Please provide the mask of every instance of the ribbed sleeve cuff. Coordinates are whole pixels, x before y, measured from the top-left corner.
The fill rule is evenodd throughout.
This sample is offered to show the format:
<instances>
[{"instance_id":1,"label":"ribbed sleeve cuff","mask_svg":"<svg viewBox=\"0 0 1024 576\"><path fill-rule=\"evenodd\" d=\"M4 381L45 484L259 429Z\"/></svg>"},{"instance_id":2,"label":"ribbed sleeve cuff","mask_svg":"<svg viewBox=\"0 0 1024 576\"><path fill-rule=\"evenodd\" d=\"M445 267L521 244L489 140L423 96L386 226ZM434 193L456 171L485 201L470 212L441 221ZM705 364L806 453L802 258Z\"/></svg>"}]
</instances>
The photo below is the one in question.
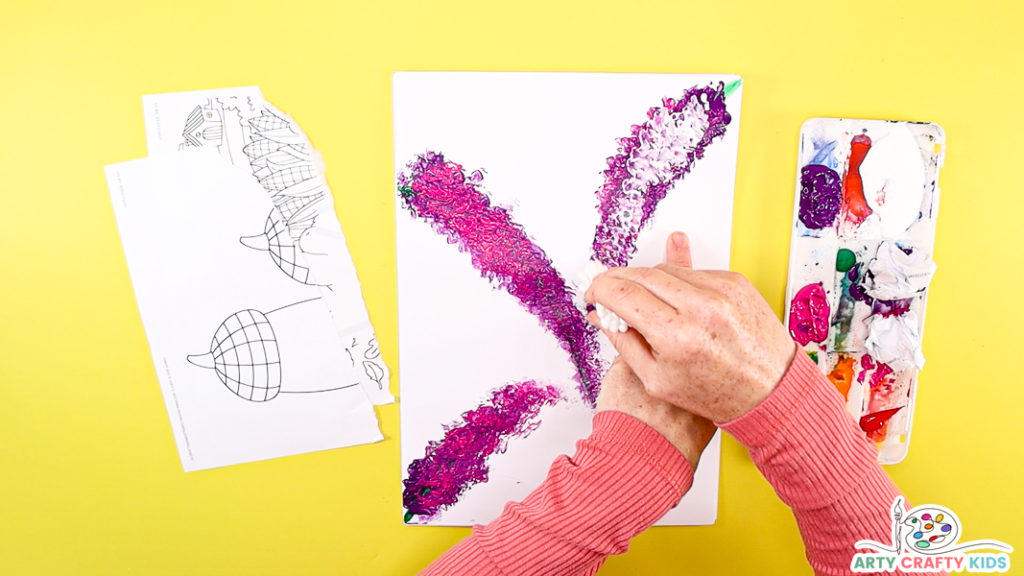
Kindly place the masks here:
<instances>
[{"instance_id":1,"label":"ribbed sleeve cuff","mask_svg":"<svg viewBox=\"0 0 1024 576\"><path fill-rule=\"evenodd\" d=\"M693 471L689 463L680 451L655 429L634 417L619 411L601 411L594 416L591 440L607 446L611 450L620 450L642 458L647 466L658 471L660 476L677 492L680 499L688 491L692 483Z\"/></svg>"},{"instance_id":2,"label":"ribbed sleeve cuff","mask_svg":"<svg viewBox=\"0 0 1024 576\"><path fill-rule=\"evenodd\" d=\"M599 412L594 418L592 435L578 442L574 457L560 456L555 460L544 483L520 503L509 503L500 517L489 525L474 527L474 537L488 557L502 572L528 575L581 574L596 569L607 555L625 553L632 538L647 528L677 504L692 482L692 471L684 456L659 433L637 419L620 412Z\"/></svg>"},{"instance_id":3,"label":"ribbed sleeve cuff","mask_svg":"<svg viewBox=\"0 0 1024 576\"><path fill-rule=\"evenodd\" d=\"M843 408L839 394L830 383L824 379L818 368L802 351L798 350L792 362L778 385L766 399L745 414L729 422L715 424L729 433L747 448L755 447L771 440L770 432L786 429L804 406L810 404L826 407L838 403L839 408Z\"/></svg>"},{"instance_id":4,"label":"ribbed sleeve cuff","mask_svg":"<svg viewBox=\"0 0 1024 576\"><path fill-rule=\"evenodd\" d=\"M839 487L847 486L852 480L885 473L877 466L877 449L867 439L845 409L841 396L803 352L799 350L786 373L776 388L764 401L744 415L720 426L748 449L755 463L785 503L794 507L827 505L835 500Z\"/></svg>"}]
</instances>

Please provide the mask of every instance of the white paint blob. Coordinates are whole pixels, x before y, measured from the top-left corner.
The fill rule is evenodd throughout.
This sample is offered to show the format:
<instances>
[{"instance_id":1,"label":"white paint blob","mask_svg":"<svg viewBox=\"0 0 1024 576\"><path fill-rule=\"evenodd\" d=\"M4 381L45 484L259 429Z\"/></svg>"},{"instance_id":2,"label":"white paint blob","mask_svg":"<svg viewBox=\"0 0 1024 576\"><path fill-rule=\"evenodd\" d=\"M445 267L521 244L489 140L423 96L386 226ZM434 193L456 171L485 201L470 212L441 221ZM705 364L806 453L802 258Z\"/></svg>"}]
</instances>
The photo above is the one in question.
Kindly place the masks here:
<instances>
[{"instance_id":1,"label":"white paint blob","mask_svg":"<svg viewBox=\"0 0 1024 576\"><path fill-rule=\"evenodd\" d=\"M899 316L883 317L879 315L872 316L868 323L868 334L865 345L869 353L877 360L885 363L895 370L903 370L911 368L923 369L925 361L921 348L921 337L918 329L920 322L918 316L911 310Z\"/></svg>"},{"instance_id":2,"label":"white paint blob","mask_svg":"<svg viewBox=\"0 0 1024 576\"><path fill-rule=\"evenodd\" d=\"M864 196L868 205L880 221L881 234L885 239L898 236L908 229L919 217L925 190L925 168L918 143L906 124L893 125L891 132L873 144L860 167Z\"/></svg>"},{"instance_id":3,"label":"white paint blob","mask_svg":"<svg viewBox=\"0 0 1024 576\"><path fill-rule=\"evenodd\" d=\"M909 255L893 241L883 241L878 247L875 258L870 261L867 267L870 280L867 287L867 293L874 298L882 300L895 300L913 297L927 288L936 270L936 265L928 252L920 248L914 248Z\"/></svg>"}]
</instances>

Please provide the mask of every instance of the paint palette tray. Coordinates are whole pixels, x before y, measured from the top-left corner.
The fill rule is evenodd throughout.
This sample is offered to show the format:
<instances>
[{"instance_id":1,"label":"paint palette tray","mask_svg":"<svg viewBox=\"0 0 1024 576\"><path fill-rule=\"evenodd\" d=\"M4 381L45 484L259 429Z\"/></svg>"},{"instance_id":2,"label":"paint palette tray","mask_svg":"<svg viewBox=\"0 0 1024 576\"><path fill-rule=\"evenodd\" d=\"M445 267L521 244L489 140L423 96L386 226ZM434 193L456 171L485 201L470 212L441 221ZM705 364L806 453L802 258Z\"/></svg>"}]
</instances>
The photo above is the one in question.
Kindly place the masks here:
<instances>
[{"instance_id":1,"label":"paint palette tray","mask_svg":"<svg viewBox=\"0 0 1024 576\"><path fill-rule=\"evenodd\" d=\"M933 251L939 196L937 177L943 162L945 135L937 124L845 119L816 118L806 121L801 130L785 317L791 334L846 399L846 407L869 439L879 446L879 463L894 464L905 458L909 444L918 373L925 363L921 348L928 285L935 270Z\"/></svg>"}]
</instances>

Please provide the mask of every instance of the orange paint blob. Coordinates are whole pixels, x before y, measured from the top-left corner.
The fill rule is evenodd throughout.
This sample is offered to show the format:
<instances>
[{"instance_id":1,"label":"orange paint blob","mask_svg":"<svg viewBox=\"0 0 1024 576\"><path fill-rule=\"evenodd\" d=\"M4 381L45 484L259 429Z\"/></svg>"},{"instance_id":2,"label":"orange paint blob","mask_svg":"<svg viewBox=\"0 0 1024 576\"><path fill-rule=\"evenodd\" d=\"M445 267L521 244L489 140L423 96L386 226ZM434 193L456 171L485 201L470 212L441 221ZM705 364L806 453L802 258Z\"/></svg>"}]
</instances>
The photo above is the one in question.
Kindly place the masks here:
<instances>
[{"instance_id":1,"label":"orange paint blob","mask_svg":"<svg viewBox=\"0 0 1024 576\"><path fill-rule=\"evenodd\" d=\"M828 378L842 395L846 399L854 377L854 358L844 354L840 354L837 362L832 371L828 374Z\"/></svg>"},{"instance_id":2,"label":"orange paint blob","mask_svg":"<svg viewBox=\"0 0 1024 576\"><path fill-rule=\"evenodd\" d=\"M863 183L859 171L860 166L871 147L871 139L867 136L862 134L853 137L852 141L848 167L843 180L843 199L842 210L846 215L846 219L855 224L862 222L872 211L866 202L863 189Z\"/></svg>"}]
</instances>

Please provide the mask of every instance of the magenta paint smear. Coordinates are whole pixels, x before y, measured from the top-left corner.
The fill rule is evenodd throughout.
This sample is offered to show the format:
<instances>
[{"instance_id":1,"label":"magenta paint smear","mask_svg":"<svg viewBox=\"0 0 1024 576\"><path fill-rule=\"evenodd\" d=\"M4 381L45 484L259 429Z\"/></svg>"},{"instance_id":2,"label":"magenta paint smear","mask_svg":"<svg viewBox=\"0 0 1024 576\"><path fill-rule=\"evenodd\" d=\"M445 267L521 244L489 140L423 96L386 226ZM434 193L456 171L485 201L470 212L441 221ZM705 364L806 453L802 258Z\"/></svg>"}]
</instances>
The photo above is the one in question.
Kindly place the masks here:
<instances>
[{"instance_id":1,"label":"magenta paint smear","mask_svg":"<svg viewBox=\"0 0 1024 576\"><path fill-rule=\"evenodd\" d=\"M407 523L417 516L427 520L457 502L459 497L471 486L488 480L488 458L493 454L503 452L509 439L516 436L524 437L541 424L536 418L543 407L557 403L562 397L554 387L540 385L532 380L508 385L493 392L490 399L475 409L464 413L460 423L446 426L443 440L429 442L424 457L411 462L404 484L403 503L406 510L404 519Z\"/></svg>"},{"instance_id":2,"label":"magenta paint smear","mask_svg":"<svg viewBox=\"0 0 1024 576\"><path fill-rule=\"evenodd\" d=\"M605 367L600 357L597 329L590 325L573 303L573 293L545 253L529 238L520 224L514 222L508 210L492 205L488 196L479 189L482 176L478 171L467 177L461 165L446 160L442 154L429 152L417 157L398 178L398 190L402 200L414 216L428 220L439 234L445 236L462 251L469 253L474 267L497 287L504 289L540 320L543 327L553 334L570 357L577 370L576 380L583 399L594 406Z\"/></svg>"},{"instance_id":3,"label":"magenta paint smear","mask_svg":"<svg viewBox=\"0 0 1024 576\"><path fill-rule=\"evenodd\" d=\"M830 325L829 321L830 309L825 291L821 283L813 283L805 286L798 291L791 302L789 324L791 336L801 345L806 345L810 342L822 342L827 338Z\"/></svg>"},{"instance_id":4,"label":"magenta paint smear","mask_svg":"<svg viewBox=\"0 0 1024 576\"><path fill-rule=\"evenodd\" d=\"M861 359L862 370L857 377L858 383L864 383L868 373L871 373L868 383L871 389L876 389L883 385L890 386L893 382L892 376L894 371L888 364L874 360L871 355L865 354Z\"/></svg>"},{"instance_id":5,"label":"magenta paint smear","mask_svg":"<svg viewBox=\"0 0 1024 576\"><path fill-rule=\"evenodd\" d=\"M731 118L725 107L725 86L721 82L717 87L691 88L678 100L665 98L662 106L651 107L647 114L648 120L631 128L631 135L618 140L618 154L608 158L604 184L597 192L600 218L593 242L593 259L609 267L626 266L636 251L636 240L639 232L652 216L658 204L673 186L689 172L696 161L704 156L705 150L715 139L723 136Z\"/></svg>"}]
</instances>

